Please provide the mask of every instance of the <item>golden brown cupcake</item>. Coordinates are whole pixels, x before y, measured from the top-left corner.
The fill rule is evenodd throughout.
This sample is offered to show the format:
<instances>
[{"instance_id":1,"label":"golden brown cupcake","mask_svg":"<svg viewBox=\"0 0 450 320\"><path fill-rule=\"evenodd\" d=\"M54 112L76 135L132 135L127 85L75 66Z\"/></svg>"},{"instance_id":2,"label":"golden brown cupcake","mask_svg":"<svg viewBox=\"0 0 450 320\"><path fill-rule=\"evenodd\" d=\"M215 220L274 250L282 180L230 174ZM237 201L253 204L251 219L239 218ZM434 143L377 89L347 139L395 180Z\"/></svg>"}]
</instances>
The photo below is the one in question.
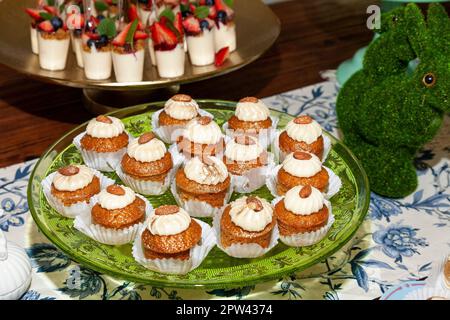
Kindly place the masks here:
<instances>
[{"instance_id":1,"label":"golden brown cupcake","mask_svg":"<svg viewBox=\"0 0 450 320\"><path fill-rule=\"evenodd\" d=\"M182 136L180 136L177 143L179 151L187 157L201 157L210 155L215 156L219 155L223 153L224 145L224 137L219 126L215 123L211 117L203 116L190 121L183 132Z\"/></svg>"},{"instance_id":2,"label":"golden brown cupcake","mask_svg":"<svg viewBox=\"0 0 450 320\"><path fill-rule=\"evenodd\" d=\"M183 202L193 200L207 203L213 207L218 208L222 207L230 187L230 177L227 168L223 162L223 161L215 157L211 157L207 156L202 159L195 157L188 161L183 168L178 169L176 176L176 185L178 195Z\"/></svg>"},{"instance_id":3,"label":"golden brown cupcake","mask_svg":"<svg viewBox=\"0 0 450 320\"><path fill-rule=\"evenodd\" d=\"M160 113L159 118L159 126L184 126L190 121L195 118L199 116L199 107L196 101L188 95L182 94L176 94L165 103L164 110Z\"/></svg>"},{"instance_id":4,"label":"golden brown cupcake","mask_svg":"<svg viewBox=\"0 0 450 320\"><path fill-rule=\"evenodd\" d=\"M321 159L323 158L324 144L324 140L322 134L322 128L317 122L307 115L302 115L292 120L287 124L285 129L279 136L279 149L286 154L297 151L304 151L312 153Z\"/></svg>"},{"instance_id":5,"label":"golden brown cupcake","mask_svg":"<svg viewBox=\"0 0 450 320\"><path fill-rule=\"evenodd\" d=\"M280 236L285 237L300 234L309 233L320 229L328 224L329 214L328 208L325 204L323 194L316 188L309 186L296 186L288 191L283 199L276 204L274 212L277 220Z\"/></svg>"},{"instance_id":6,"label":"golden brown cupcake","mask_svg":"<svg viewBox=\"0 0 450 320\"><path fill-rule=\"evenodd\" d=\"M271 237L276 221L272 207L266 200L253 196L240 198L228 205L224 210L220 223L220 237L221 245L225 248L229 247L234 244L257 244L264 248L269 247Z\"/></svg>"},{"instance_id":7,"label":"golden brown cupcake","mask_svg":"<svg viewBox=\"0 0 450 320\"><path fill-rule=\"evenodd\" d=\"M257 134L262 130L271 128L272 122L269 109L262 101L257 98L253 97L247 97L240 100L237 105L235 113L228 121L228 127L238 133Z\"/></svg>"},{"instance_id":8,"label":"golden brown cupcake","mask_svg":"<svg viewBox=\"0 0 450 320\"><path fill-rule=\"evenodd\" d=\"M124 124L122 123L120 119L113 117L101 115L90 121L86 130L86 134L82 137L80 142L82 148L88 151L94 151L98 153L102 153L115 152L125 148L128 144L129 137L125 130Z\"/></svg>"},{"instance_id":9,"label":"golden brown cupcake","mask_svg":"<svg viewBox=\"0 0 450 320\"><path fill-rule=\"evenodd\" d=\"M229 172L234 175L242 175L253 169L260 168L268 164L268 153L261 146L256 138L248 135L238 135L228 142L225 149L224 161Z\"/></svg>"},{"instance_id":10,"label":"golden brown cupcake","mask_svg":"<svg viewBox=\"0 0 450 320\"><path fill-rule=\"evenodd\" d=\"M161 141L151 132L142 135L138 138L131 141L127 149L127 153L122 157L121 165L123 172L133 178L139 180L161 182L165 180L169 172L173 167L172 155L167 150L166 145Z\"/></svg>"},{"instance_id":11,"label":"golden brown cupcake","mask_svg":"<svg viewBox=\"0 0 450 320\"><path fill-rule=\"evenodd\" d=\"M92 197L100 192L100 180L91 169L83 165L70 165L59 169L55 174L51 186L51 194L57 199L62 202L64 206L70 206L77 203L83 202L88 203Z\"/></svg>"},{"instance_id":12,"label":"golden brown cupcake","mask_svg":"<svg viewBox=\"0 0 450 320\"><path fill-rule=\"evenodd\" d=\"M179 260L187 260L190 256L190 251L194 246L198 244L201 238L202 230L201 226L194 220L189 215L185 210L174 205L166 205L156 209L149 220L147 227L142 234L141 240L145 258L148 259L167 259L171 258Z\"/></svg>"},{"instance_id":13,"label":"golden brown cupcake","mask_svg":"<svg viewBox=\"0 0 450 320\"><path fill-rule=\"evenodd\" d=\"M318 189L322 192L325 192L328 186L329 178L328 172L322 164L320 160L316 155L310 153L299 151L297 151L288 155L283 162L277 174L277 191L279 195L283 195L290 189L299 185L307 186L312 186Z\"/></svg>"},{"instance_id":14,"label":"golden brown cupcake","mask_svg":"<svg viewBox=\"0 0 450 320\"><path fill-rule=\"evenodd\" d=\"M136 196L135 192L128 187L116 185L109 185L106 189L101 191L98 197L98 201L92 209L91 213L92 223L110 229L114 229L116 230L128 228L144 221L146 204L141 198Z\"/></svg>"}]
</instances>

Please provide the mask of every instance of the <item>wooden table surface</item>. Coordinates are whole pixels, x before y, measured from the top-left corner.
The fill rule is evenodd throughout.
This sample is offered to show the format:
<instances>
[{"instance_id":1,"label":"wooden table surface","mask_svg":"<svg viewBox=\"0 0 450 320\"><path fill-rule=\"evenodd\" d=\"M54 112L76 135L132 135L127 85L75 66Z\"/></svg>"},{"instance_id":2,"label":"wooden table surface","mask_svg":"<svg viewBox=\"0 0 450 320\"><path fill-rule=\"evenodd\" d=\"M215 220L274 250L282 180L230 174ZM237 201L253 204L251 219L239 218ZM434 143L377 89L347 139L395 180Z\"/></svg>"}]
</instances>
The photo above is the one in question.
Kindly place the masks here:
<instances>
[{"instance_id":1,"label":"wooden table surface","mask_svg":"<svg viewBox=\"0 0 450 320\"><path fill-rule=\"evenodd\" d=\"M366 45L371 40L372 34L366 27L366 8L375 1L363 0L294 0L288 2L278 3L271 6L276 15L280 18L282 25L281 35L274 46L261 58L252 64L238 71L225 76L183 86L180 91L191 95L195 98L212 98L234 100L250 95L266 97L322 81L318 72L328 69L335 69L343 61L353 56L356 50ZM0 67L0 168L9 165L38 157L56 140L67 131L93 117L82 106L82 90L44 83L30 79L3 66Z\"/></svg>"}]
</instances>

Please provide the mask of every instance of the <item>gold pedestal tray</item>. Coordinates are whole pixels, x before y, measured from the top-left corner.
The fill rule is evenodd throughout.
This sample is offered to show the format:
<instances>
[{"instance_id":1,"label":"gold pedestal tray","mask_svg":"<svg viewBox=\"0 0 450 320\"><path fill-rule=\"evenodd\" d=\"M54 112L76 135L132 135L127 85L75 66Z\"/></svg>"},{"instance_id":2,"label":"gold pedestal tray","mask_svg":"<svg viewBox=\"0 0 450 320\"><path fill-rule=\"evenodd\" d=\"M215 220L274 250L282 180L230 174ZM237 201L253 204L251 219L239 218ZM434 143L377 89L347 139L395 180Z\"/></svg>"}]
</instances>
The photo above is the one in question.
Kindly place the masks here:
<instances>
[{"instance_id":1,"label":"gold pedestal tray","mask_svg":"<svg viewBox=\"0 0 450 320\"><path fill-rule=\"evenodd\" d=\"M35 7L36 0L2 0L0 6L0 63L29 76L41 80L85 89L85 101L91 101L88 107L92 111L92 104L98 107L107 103L107 101L97 99L105 97L106 93L97 92L93 90L124 91L150 90L170 87L172 91L178 85L202 80L222 75L238 69L252 62L261 56L276 40L280 32L280 22L271 9L259 0L236 0L235 4L238 48L222 66L218 68L213 65L202 67L194 67L186 58L185 74L181 77L170 79L159 77L156 67L152 67L148 51L146 57L143 82L123 83L116 83L114 76L104 81L95 81L86 79L83 70L77 66L75 56L70 48L67 65L65 71L49 71L41 69L39 65L38 56L32 53L30 39L30 19L26 14L23 9L27 7ZM131 99L126 101L121 107L138 103L139 92ZM134 95L129 93L128 97Z\"/></svg>"}]
</instances>

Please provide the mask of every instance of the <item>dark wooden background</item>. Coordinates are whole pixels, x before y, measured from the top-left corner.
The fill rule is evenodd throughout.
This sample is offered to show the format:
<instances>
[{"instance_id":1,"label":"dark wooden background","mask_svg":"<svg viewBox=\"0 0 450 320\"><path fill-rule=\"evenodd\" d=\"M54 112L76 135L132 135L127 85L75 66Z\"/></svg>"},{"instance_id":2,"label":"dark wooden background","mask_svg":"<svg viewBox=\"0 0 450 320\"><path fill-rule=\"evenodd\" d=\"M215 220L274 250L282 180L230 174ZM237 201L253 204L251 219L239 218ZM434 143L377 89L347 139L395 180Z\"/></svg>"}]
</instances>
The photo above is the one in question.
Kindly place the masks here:
<instances>
[{"instance_id":1,"label":"dark wooden background","mask_svg":"<svg viewBox=\"0 0 450 320\"><path fill-rule=\"evenodd\" d=\"M368 5L373 4L374 0L294 0L287 2L275 4L271 7L282 23L281 35L276 43L261 59L238 71L222 77L182 86L181 91L198 98L212 98L234 100L250 95L265 97L322 81L318 73L323 70L336 68L343 61L351 57L357 49L365 45L371 40L372 34L366 27L366 9ZM92 117L83 107L81 90L55 85L51 85L30 79L0 65L0 167L39 157L50 145L67 131Z\"/></svg>"}]
</instances>

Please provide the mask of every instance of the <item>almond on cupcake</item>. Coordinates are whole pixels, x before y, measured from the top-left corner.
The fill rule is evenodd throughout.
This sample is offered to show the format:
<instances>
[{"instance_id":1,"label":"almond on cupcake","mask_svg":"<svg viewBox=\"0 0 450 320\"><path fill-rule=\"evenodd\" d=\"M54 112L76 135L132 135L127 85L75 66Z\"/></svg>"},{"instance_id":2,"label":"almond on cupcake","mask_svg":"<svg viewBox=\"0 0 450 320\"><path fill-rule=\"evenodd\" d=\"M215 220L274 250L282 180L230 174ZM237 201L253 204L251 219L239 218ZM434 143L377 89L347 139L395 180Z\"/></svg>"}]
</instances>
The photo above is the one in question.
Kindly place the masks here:
<instances>
[{"instance_id":1,"label":"almond on cupcake","mask_svg":"<svg viewBox=\"0 0 450 320\"><path fill-rule=\"evenodd\" d=\"M325 192L329 183L329 174L325 167L323 166L321 160L316 155L301 151L297 151L287 155L280 168L277 174L277 191L279 195L283 195L292 188L299 185L314 187L322 192Z\"/></svg>"},{"instance_id":2,"label":"almond on cupcake","mask_svg":"<svg viewBox=\"0 0 450 320\"><path fill-rule=\"evenodd\" d=\"M179 126L184 127L190 121L195 118L199 116L199 106L195 100L188 95L182 94L175 95L166 102L162 111L159 115L158 120L158 126Z\"/></svg>"}]
</instances>

